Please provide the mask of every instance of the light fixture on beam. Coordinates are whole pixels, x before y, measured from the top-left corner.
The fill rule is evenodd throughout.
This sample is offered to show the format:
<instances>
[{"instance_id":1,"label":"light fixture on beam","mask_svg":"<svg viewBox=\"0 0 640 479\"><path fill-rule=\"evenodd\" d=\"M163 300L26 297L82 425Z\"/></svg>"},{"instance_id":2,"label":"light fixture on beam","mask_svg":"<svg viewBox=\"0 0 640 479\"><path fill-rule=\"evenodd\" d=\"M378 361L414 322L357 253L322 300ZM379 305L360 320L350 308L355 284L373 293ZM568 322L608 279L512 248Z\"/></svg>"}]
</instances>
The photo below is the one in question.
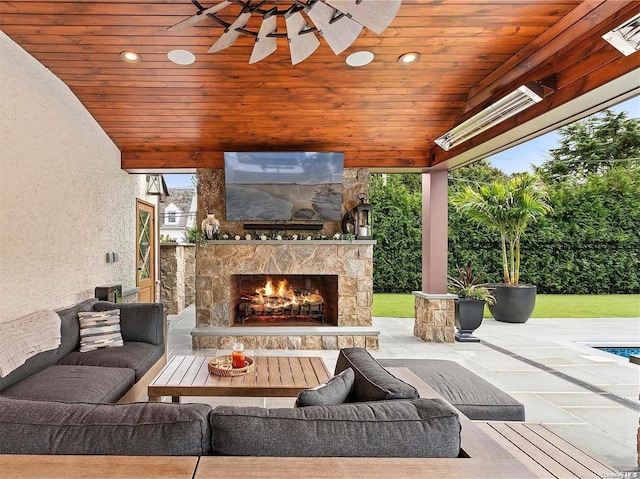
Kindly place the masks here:
<instances>
[{"instance_id":1,"label":"light fixture on beam","mask_svg":"<svg viewBox=\"0 0 640 479\"><path fill-rule=\"evenodd\" d=\"M640 14L639 14L612 30L605 34L601 37L626 56L628 56L640 50Z\"/></svg>"},{"instance_id":2,"label":"light fixture on beam","mask_svg":"<svg viewBox=\"0 0 640 479\"><path fill-rule=\"evenodd\" d=\"M324 38L336 55L342 52L354 42L364 27L378 34L382 33L391 23L398 13L402 0L225 0L207 9L196 0L191 0L198 10L195 15L169 28L170 31L179 31L200 24L206 17L224 27L225 31L211 47L208 53L218 52L234 44L241 34L256 36L256 44L252 52L249 64L261 61L276 50L276 37L286 37L289 43L292 61L294 65L310 56L319 47L318 34ZM230 24L218 15L228 15L227 7L234 4L241 6L240 13L235 14L235 20ZM262 23L258 32L251 30L247 26L253 14L262 16ZM276 17L284 18L286 33L278 31ZM287 3L291 4L285 9L277 8ZM311 20L310 26L305 16Z\"/></svg>"},{"instance_id":3,"label":"light fixture on beam","mask_svg":"<svg viewBox=\"0 0 640 479\"><path fill-rule=\"evenodd\" d=\"M521 112L542 100L547 92L555 91L555 75L538 82L530 82L520 87L503 98L492 104L435 140L436 144L447 151L456 146L485 131L505 120Z\"/></svg>"},{"instance_id":4,"label":"light fixture on beam","mask_svg":"<svg viewBox=\"0 0 640 479\"><path fill-rule=\"evenodd\" d=\"M167 186L162 174L148 174L146 177L146 182L147 186L146 193L153 196L169 196Z\"/></svg>"}]
</instances>

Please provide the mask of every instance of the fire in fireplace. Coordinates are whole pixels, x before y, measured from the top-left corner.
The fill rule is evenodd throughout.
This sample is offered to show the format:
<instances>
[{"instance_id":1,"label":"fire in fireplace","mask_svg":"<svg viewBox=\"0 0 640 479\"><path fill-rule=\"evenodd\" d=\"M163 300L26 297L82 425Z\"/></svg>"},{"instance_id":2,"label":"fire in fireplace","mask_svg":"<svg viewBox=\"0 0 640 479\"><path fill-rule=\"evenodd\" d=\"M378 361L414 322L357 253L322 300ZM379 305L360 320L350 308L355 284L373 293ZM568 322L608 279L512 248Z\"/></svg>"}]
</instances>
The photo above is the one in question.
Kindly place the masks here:
<instances>
[{"instance_id":1,"label":"fire in fireplace","mask_svg":"<svg viewBox=\"0 0 640 479\"><path fill-rule=\"evenodd\" d=\"M335 324L337 313L337 276L315 276L289 275L285 277L280 277L261 275L236 275L235 323L245 325L249 324L274 325L308 324L313 325Z\"/></svg>"}]
</instances>

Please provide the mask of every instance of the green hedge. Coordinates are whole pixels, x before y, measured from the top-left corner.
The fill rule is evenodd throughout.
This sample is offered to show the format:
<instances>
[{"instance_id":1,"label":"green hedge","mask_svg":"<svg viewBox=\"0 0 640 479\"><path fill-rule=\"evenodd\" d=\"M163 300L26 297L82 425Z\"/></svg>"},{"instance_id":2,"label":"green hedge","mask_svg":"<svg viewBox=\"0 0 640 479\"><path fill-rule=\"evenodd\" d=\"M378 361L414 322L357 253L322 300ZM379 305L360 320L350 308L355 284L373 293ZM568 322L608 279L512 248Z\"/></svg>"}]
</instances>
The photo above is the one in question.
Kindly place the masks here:
<instances>
[{"instance_id":1,"label":"green hedge","mask_svg":"<svg viewBox=\"0 0 640 479\"><path fill-rule=\"evenodd\" d=\"M537 284L540 293L589 294L640 292L640 168L632 166L612 168L600 174L589 175L584 181L555 182L549 185L550 201L555 210L538 223L529 227L522 239L521 282ZM374 205L376 246L374 250L374 292L406 292L421 289L421 194L418 187L421 175L389 175L384 187L380 175L371 175L370 202ZM449 270L470 263L476 272L482 273L482 281L501 282L501 263L499 239L449 207ZM501 174L481 162L451 173L450 189L454 189L468 181L487 181Z\"/></svg>"}]
</instances>

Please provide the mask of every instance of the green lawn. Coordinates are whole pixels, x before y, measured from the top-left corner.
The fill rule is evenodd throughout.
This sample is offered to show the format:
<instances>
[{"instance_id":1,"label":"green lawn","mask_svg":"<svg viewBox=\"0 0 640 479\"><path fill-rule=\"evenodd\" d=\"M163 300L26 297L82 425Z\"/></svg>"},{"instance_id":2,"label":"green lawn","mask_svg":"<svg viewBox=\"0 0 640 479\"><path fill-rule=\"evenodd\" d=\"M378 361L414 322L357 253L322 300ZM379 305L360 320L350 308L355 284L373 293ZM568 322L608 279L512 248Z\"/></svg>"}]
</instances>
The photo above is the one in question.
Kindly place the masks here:
<instances>
[{"instance_id":1,"label":"green lawn","mask_svg":"<svg viewBox=\"0 0 640 479\"><path fill-rule=\"evenodd\" d=\"M595 317L640 317L640 295L552 295L538 294L534 311L532 317L547 318L555 318L559 317L572 318ZM386 317L414 317L414 297L410 294L391 294L375 293L373 304L373 316ZM487 309L484 317L491 317Z\"/></svg>"}]
</instances>

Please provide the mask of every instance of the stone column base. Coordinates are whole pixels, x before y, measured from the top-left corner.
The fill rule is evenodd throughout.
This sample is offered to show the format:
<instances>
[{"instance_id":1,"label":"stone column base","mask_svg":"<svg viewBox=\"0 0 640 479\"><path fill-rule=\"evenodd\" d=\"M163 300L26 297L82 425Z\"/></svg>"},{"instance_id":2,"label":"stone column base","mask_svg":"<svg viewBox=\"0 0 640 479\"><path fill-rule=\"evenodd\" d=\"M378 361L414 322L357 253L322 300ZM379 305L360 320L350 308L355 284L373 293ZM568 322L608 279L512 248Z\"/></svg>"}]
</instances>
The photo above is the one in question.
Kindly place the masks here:
<instances>
[{"instance_id":1,"label":"stone column base","mask_svg":"<svg viewBox=\"0 0 640 479\"><path fill-rule=\"evenodd\" d=\"M455 314L454 303L455 295L445 294L429 294L422 292L413 292L415 299L415 312L414 335L422 340L426 342L444 342L453 343L455 335L454 314Z\"/></svg>"}]
</instances>

